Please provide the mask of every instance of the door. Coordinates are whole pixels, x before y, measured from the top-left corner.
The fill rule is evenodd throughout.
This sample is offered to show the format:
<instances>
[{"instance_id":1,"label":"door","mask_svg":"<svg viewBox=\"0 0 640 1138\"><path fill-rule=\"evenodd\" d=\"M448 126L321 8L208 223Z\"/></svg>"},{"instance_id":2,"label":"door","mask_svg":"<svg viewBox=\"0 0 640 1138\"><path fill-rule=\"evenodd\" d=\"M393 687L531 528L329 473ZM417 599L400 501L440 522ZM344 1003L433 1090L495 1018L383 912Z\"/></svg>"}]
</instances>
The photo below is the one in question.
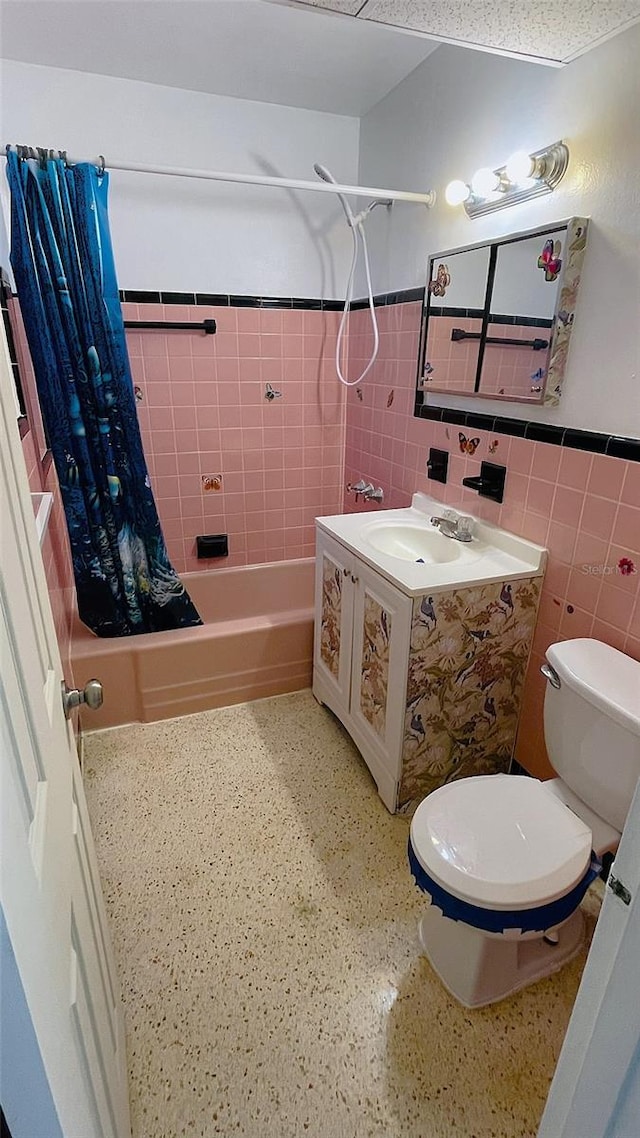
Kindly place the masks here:
<instances>
[{"instance_id":1,"label":"door","mask_svg":"<svg viewBox=\"0 0 640 1138\"><path fill-rule=\"evenodd\" d=\"M605 898L539 1130L537 1138L628 1138L640 1134L640 1013L638 1001L638 960L640 956L640 783L636 791L605 893ZM620 882L627 893L622 895L611 888L612 878Z\"/></svg>"},{"instance_id":2,"label":"door","mask_svg":"<svg viewBox=\"0 0 640 1138\"><path fill-rule=\"evenodd\" d=\"M412 601L364 563L356 560L354 580L353 649L351 683L351 715L360 738L366 740L367 754L375 754L394 782L398 779L404 727L405 700L412 606Z\"/></svg>"},{"instance_id":3,"label":"door","mask_svg":"<svg viewBox=\"0 0 640 1138\"><path fill-rule=\"evenodd\" d=\"M0 712L2 793L1 810L2 854L0 896L6 929L63 1138L128 1138L130 1132L123 1022L119 993L73 731L64 716L61 695L62 672L18 432L5 335L0 344L0 501L2 536L0 546ZM37 1138L21 1131L6 1101L3 1105L14 1138ZM16 1095L29 1095L29 1070L24 1071L25 1087L15 1086Z\"/></svg>"},{"instance_id":4,"label":"door","mask_svg":"<svg viewBox=\"0 0 640 1138\"><path fill-rule=\"evenodd\" d=\"M353 616L353 567L355 559L352 554L318 528L317 533L316 562L314 652L314 669L313 692L319 700L326 703L341 718L349 713L350 695Z\"/></svg>"}]
</instances>

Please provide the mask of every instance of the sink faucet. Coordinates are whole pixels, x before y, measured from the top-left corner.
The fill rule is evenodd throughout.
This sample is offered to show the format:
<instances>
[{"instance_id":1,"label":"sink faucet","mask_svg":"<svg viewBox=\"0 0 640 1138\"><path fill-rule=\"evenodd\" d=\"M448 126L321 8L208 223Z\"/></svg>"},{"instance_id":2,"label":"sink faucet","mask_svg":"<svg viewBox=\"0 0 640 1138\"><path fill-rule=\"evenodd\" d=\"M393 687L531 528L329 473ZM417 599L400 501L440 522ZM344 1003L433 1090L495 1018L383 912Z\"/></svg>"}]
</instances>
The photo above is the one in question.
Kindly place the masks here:
<instances>
[{"instance_id":1,"label":"sink faucet","mask_svg":"<svg viewBox=\"0 0 640 1138\"><path fill-rule=\"evenodd\" d=\"M465 519L465 523L462 527L460 523L463 519L457 518L431 517L430 521L432 525L439 529L443 536L463 542L468 542L472 541L472 536Z\"/></svg>"}]
</instances>

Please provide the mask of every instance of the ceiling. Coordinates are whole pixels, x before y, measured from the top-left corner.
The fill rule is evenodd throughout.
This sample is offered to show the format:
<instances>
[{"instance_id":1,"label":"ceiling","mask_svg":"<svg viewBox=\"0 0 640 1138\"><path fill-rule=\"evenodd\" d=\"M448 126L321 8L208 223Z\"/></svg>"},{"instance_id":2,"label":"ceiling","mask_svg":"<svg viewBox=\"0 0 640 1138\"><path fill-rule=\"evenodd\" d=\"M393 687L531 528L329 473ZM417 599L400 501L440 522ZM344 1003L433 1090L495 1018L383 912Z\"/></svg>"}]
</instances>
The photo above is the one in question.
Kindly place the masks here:
<instances>
[{"instance_id":1,"label":"ceiling","mask_svg":"<svg viewBox=\"0 0 640 1138\"><path fill-rule=\"evenodd\" d=\"M276 4L286 4L294 7L330 11L352 17L343 21L345 27L352 22L365 24L373 22L453 43L525 57L552 64L565 63L640 20L640 0L269 0Z\"/></svg>"},{"instance_id":2,"label":"ceiling","mask_svg":"<svg viewBox=\"0 0 640 1138\"><path fill-rule=\"evenodd\" d=\"M338 20L334 15L315 11L313 21L302 7L278 6L258 0L0 0L0 54L7 59L149 82L167 86L361 117L438 47L436 41L400 34L394 29L367 22Z\"/></svg>"}]
</instances>

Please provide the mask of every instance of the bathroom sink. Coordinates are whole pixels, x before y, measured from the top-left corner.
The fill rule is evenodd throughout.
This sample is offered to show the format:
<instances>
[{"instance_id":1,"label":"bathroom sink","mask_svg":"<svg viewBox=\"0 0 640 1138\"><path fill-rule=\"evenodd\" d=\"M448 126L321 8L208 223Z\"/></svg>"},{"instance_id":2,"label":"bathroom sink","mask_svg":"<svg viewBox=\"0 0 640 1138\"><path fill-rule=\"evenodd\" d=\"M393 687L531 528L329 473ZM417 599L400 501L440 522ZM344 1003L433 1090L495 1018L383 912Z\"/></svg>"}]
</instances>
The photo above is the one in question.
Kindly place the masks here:
<instances>
[{"instance_id":1,"label":"bathroom sink","mask_svg":"<svg viewBox=\"0 0 640 1138\"><path fill-rule=\"evenodd\" d=\"M411 507L373 512L344 514L316 519L318 528L330 535L408 595L417 596L430 592L533 577L544 574L546 555L544 548L478 518L474 519L472 541L465 543L447 537L431 522L431 518L442 514L442 503L419 491L413 497Z\"/></svg>"},{"instance_id":2,"label":"bathroom sink","mask_svg":"<svg viewBox=\"0 0 640 1138\"><path fill-rule=\"evenodd\" d=\"M428 563L444 563L458 560L463 552L462 544L444 536L435 528L429 529L426 524L409 524L401 522L375 523L363 528L363 536L376 551L408 561Z\"/></svg>"}]
</instances>

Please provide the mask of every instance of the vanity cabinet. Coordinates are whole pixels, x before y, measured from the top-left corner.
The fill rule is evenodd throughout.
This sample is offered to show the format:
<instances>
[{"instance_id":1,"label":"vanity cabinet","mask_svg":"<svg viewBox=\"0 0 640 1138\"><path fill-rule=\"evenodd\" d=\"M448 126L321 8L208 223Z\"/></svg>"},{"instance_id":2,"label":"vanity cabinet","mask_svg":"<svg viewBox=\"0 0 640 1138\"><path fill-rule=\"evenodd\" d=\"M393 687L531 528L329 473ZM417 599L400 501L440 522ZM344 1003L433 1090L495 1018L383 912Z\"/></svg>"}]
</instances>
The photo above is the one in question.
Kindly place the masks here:
<instances>
[{"instance_id":1,"label":"vanity cabinet","mask_svg":"<svg viewBox=\"0 0 640 1138\"><path fill-rule=\"evenodd\" d=\"M329 707L347 728L370 768L384 802L391 811L395 811L398 756L402 741L404 718L403 697L405 689L411 618L411 600L363 561L326 534L318 531L317 545L313 691L317 699Z\"/></svg>"},{"instance_id":2,"label":"vanity cabinet","mask_svg":"<svg viewBox=\"0 0 640 1138\"><path fill-rule=\"evenodd\" d=\"M318 526L317 541L313 694L333 711L347 729L375 778L380 796L389 810L410 813L431 790L455 778L508 770L514 745L527 664L534 630L542 576L406 595L363 559Z\"/></svg>"}]
</instances>

